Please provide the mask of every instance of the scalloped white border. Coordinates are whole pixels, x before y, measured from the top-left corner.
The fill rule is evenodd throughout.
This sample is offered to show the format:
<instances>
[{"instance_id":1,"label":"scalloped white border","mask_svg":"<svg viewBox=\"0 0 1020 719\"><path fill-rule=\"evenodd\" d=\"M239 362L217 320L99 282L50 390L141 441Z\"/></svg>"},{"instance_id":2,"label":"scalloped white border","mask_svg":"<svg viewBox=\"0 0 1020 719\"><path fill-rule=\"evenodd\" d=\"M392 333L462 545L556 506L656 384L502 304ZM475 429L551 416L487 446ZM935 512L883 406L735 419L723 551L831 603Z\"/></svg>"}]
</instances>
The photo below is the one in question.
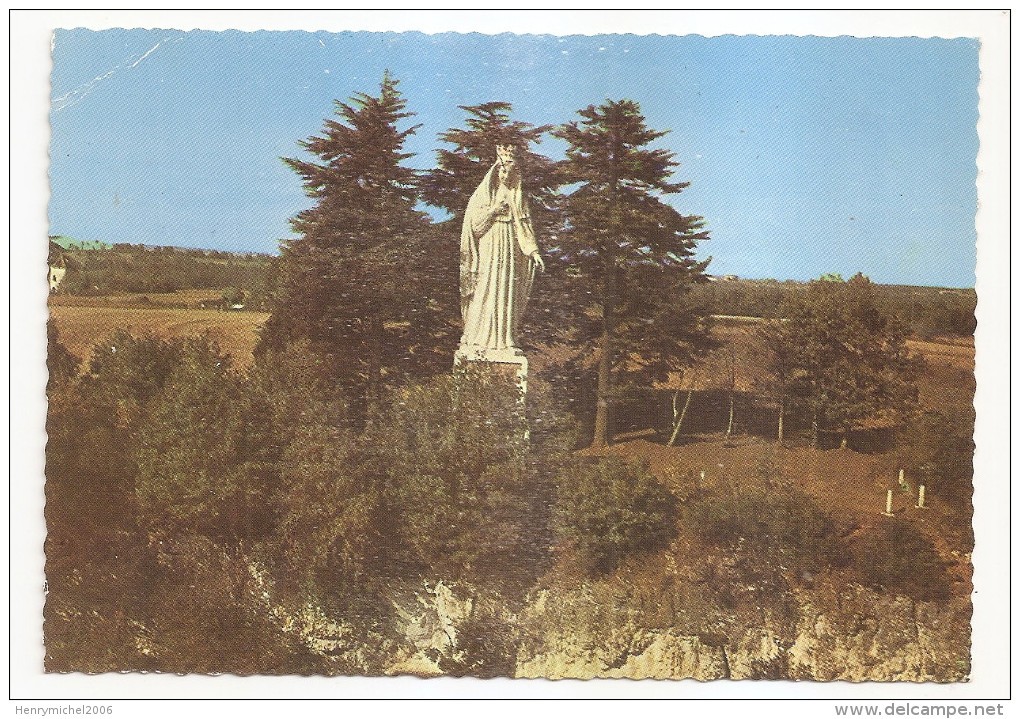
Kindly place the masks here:
<instances>
[{"instance_id":1,"label":"scalloped white border","mask_svg":"<svg viewBox=\"0 0 1020 719\"><path fill-rule=\"evenodd\" d=\"M1009 694L1008 599L1009 493L1008 415L1009 241L1009 11L802 11L798 10L484 11L465 9L444 11L237 11L139 11L11 11L10 159L11 175L10 334L11 448L11 696L57 699L64 697L148 697L441 698L749 698L824 699L858 697L888 705L889 700L937 701L1003 697ZM42 673L42 467L45 405L40 400L44 378L46 286L30 268L42 266L46 246L32 240L46 233L49 72L49 37L53 27L79 27L98 29L113 27L171 27L183 29L278 29L573 34L755 34L978 37L981 43L979 190L977 287L979 296L977 345L978 407L975 508L976 535L972 682L959 685L766 683L762 682L548 681L396 678L184 677L161 675L47 675ZM342 708L307 704L147 703L132 710L116 701L120 716L229 715L270 716L337 711ZM833 714L833 702L716 702L657 707L660 711L794 717ZM434 711L437 707L398 704L392 711ZM535 712L545 705L528 704L509 710ZM357 708L368 714L385 708L375 704ZM43 705L41 701L11 701L11 705ZM618 712L621 707L611 704L595 710ZM470 710L497 711L496 704ZM453 704L455 712L474 705Z\"/></svg>"}]
</instances>

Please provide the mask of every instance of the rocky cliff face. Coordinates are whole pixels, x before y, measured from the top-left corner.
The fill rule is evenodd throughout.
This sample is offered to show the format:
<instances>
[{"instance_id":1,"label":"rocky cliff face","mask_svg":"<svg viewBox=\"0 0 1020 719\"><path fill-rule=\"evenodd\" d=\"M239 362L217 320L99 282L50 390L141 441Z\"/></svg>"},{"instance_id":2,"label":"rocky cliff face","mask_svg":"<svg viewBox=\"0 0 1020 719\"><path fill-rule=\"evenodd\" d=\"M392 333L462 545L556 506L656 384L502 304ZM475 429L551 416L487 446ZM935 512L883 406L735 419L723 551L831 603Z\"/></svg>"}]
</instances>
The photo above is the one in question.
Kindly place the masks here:
<instances>
[{"instance_id":1,"label":"rocky cliff face","mask_svg":"<svg viewBox=\"0 0 1020 719\"><path fill-rule=\"evenodd\" d=\"M737 615L725 637L685 633L672 627L642 627L638 612L627 610L627 591L619 593L614 611L602 611L590 604L592 593L581 590L560 596L542 594L526 618L538 626L541 637L529 650L522 649L517 667L517 677L577 678L738 679L783 679L829 681L926 681L949 682L966 680L969 669L969 601L965 599L919 603L902 596L885 596L854 585L840 589L798 590L792 598L797 607L794 626L780 626L765 614L760 625L742 625Z\"/></svg>"},{"instance_id":2,"label":"rocky cliff face","mask_svg":"<svg viewBox=\"0 0 1020 719\"><path fill-rule=\"evenodd\" d=\"M806 593L798 598L801 603L801 613L796 640L789 650L789 676L794 679L868 681L931 681L944 682L963 681L968 677L970 662L969 625L971 606L967 598L956 598L943 602L917 602L903 596L886 596L852 585L837 591Z\"/></svg>"},{"instance_id":3,"label":"rocky cliff face","mask_svg":"<svg viewBox=\"0 0 1020 719\"><path fill-rule=\"evenodd\" d=\"M383 631L374 647L364 646L362 634L308 606L289 611L273 603L264 591L261 598L285 631L299 634L305 646L340 673L440 675L449 673L507 675L523 678L740 679L783 679L821 681L966 681L969 671L970 600L962 596L939 602L918 602L904 596L884 594L851 584L828 581L753 603L734 602L729 612L720 610L718 597L699 596L697 586L640 582L637 575L624 573L572 586L549 586L532 592L518 614L505 613L484 631L512 635L516 654L496 666L475 654L488 637L476 637L479 616L487 611L472 587L435 582L404 592L394 602L394 624Z\"/></svg>"}]
</instances>

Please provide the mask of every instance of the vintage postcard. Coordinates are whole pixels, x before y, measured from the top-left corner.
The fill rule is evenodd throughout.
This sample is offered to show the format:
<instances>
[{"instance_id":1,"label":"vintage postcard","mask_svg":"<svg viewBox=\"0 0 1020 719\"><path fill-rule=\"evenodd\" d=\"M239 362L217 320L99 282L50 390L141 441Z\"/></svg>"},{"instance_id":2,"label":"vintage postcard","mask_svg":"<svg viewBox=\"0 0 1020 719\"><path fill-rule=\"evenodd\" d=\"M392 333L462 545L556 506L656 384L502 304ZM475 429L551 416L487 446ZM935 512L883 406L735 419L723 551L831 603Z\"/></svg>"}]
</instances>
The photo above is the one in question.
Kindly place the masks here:
<instances>
[{"instance_id":1,"label":"vintage postcard","mask_svg":"<svg viewBox=\"0 0 1020 719\"><path fill-rule=\"evenodd\" d=\"M930 698L980 678L975 653L976 586L975 491L1009 492L975 456L975 403L980 251L978 217L983 42L962 25L960 32L735 34L689 32L675 14L651 32L545 30L540 12L531 26L491 31L245 26L201 28L185 22L55 25L50 46L47 234L19 239L46 248L45 326L45 555L42 615L42 676L135 674L333 677L499 678L507 695L531 679L695 679L725 698L829 682L924 686Z\"/></svg>"}]
</instances>

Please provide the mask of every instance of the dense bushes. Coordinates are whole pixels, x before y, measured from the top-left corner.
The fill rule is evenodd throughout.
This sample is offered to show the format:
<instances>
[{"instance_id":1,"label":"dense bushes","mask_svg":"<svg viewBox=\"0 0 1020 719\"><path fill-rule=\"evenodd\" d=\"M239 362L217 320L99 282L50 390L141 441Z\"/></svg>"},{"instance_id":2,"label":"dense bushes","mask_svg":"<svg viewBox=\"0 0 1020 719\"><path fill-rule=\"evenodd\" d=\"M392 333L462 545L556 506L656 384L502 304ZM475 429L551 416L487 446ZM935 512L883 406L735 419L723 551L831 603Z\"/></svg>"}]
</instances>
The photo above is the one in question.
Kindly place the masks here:
<instances>
[{"instance_id":1,"label":"dense bushes","mask_svg":"<svg viewBox=\"0 0 1020 719\"><path fill-rule=\"evenodd\" d=\"M813 575L846 566L848 558L843 532L832 516L821 508L812 497L786 478L775 463L764 460L752 475L724 481L710 488L701 487L692 493L683 508L681 524L687 536L696 538L695 547L707 552L713 565L708 589L722 607L735 603L741 595L762 612L769 605L774 612L791 613L792 608L787 601L777 599L787 595L791 587L810 584Z\"/></svg>"},{"instance_id":2,"label":"dense bushes","mask_svg":"<svg viewBox=\"0 0 1020 719\"><path fill-rule=\"evenodd\" d=\"M554 530L560 543L573 547L594 570L601 573L612 571L623 558L634 554L662 549L676 536L677 498L655 479L646 468L613 458L595 461L577 460L564 464L558 477L555 507L553 511Z\"/></svg>"},{"instance_id":3,"label":"dense bushes","mask_svg":"<svg viewBox=\"0 0 1020 719\"><path fill-rule=\"evenodd\" d=\"M266 535L271 527L276 481L264 447L249 437L249 427L266 421L249 411L246 389L240 377L229 370L229 360L208 344L184 344L178 364L158 397L153 401L137 431L137 498L146 522L165 531L172 526L228 541Z\"/></svg>"},{"instance_id":4,"label":"dense bushes","mask_svg":"<svg viewBox=\"0 0 1020 719\"><path fill-rule=\"evenodd\" d=\"M120 333L95 348L83 378L50 384L49 397L46 498L47 540L46 667L58 671L160 670L165 671L299 671L315 663L255 607L246 565L231 542L238 537L237 522L216 522L225 505L214 493L224 494L230 478L252 480L253 472L239 472L226 447L251 457L249 450L237 448L238 425L252 416L226 400L237 398L241 378L228 372L225 358L205 339L169 341ZM223 528L236 530L231 538Z\"/></svg>"},{"instance_id":5,"label":"dense bushes","mask_svg":"<svg viewBox=\"0 0 1020 719\"><path fill-rule=\"evenodd\" d=\"M969 508L972 496L973 454L974 448L972 423L962 427L950 417L936 411L925 411L900 428L898 440L900 465L919 483L926 484L928 492L957 508Z\"/></svg>"},{"instance_id":6,"label":"dense bushes","mask_svg":"<svg viewBox=\"0 0 1020 719\"><path fill-rule=\"evenodd\" d=\"M510 673L528 629L516 623L538 587L590 587L646 570L657 588L667 575L647 568L670 564L678 579L663 610L685 632L719 642L763 613L793 623L797 611L791 587L807 586L820 571L879 591L923 600L949 597L949 580L933 543L906 520L842 526L768 461L752 476L722 476L706 485L688 474L674 476L675 495L643 465L576 452L573 422L551 401L559 395L533 377L524 405L511 378L498 372L464 371L393 389L363 421L354 424L333 383L333 361L307 341L265 353L248 373L237 372L207 338L168 340L121 332L95 347L83 375L52 334L47 457L47 667L61 670L382 671L395 647L414 652L414 641L401 634L408 610L441 583L473 607L458 628L457 651L436 654L434 662L448 673L490 676ZM929 413L910 424L901 440L903 466L931 473L940 493L969 479L969 445L945 417ZM261 594L269 586L275 604L297 612L309 605L344 624L344 659L325 660L282 631Z\"/></svg>"},{"instance_id":7,"label":"dense bushes","mask_svg":"<svg viewBox=\"0 0 1020 719\"><path fill-rule=\"evenodd\" d=\"M774 469L765 465L759 476L743 486L721 487L693 494L683 507L682 528L724 558L729 572L714 578L728 585L746 584L759 592L769 588L785 591L792 585L811 584L811 578L823 571L838 572L842 581L853 582L882 593L904 595L920 601L947 599L951 592L946 566L934 545L920 528L901 518L840 525L807 494L782 480ZM735 586L712 586L707 588L724 595L734 592Z\"/></svg>"},{"instance_id":8,"label":"dense bushes","mask_svg":"<svg viewBox=\"0 0 1020 719\"><path fill-rule=\"evenodd\" d=\"M715 545L745 552L763 569L788 571L792 575L829 568L840 562L843 551L833 520L819 508L811 497L792 487L777 490L759 486L740 489L737 493L705 497L690 503L684 519L707 541Z\"/></svg>"},{"instance_id":9,"label":"dense bushes","mask_svg":"<svg viewBox=\"0 0 1020 719\"><path fill-rule=\"evenodd\" d=\"M509 597L521 596L547 564L550 544L549 514L552 480L560 463L554 451L537 462L534 445L548 448L555 443L554 428L530 437L516 388L504 377L473 371L398 390L362 433L342 435L322 427L296 438L289 448L284 474L282 545L287 553L281 564L303 575L297 581L323 595L371 601L369 594L382 592L384 587L440 580L482 585ZM534 411L544 415L544 426L556 421L536 397Z\"/></svg>"},{"instance_id":10,"label":"dense bushes","mask_svg":"<svg viewBox=\"0 0 1020 719\"><path fill-rule=\"evenodd\" d=\"M906 595L920 601L949 598L950 593L950 581L946 571L946 567L931 540L910 523L899 521L887 521L863 533L854 544L852 566L856 578L864 585L877 590Z\"/></svg>"},{"instance_id":11,"label":"dense bushes","mask_svg":"<svg viewBox=\"0 0 1020 719\"><path fill-rule=\"evenodd\" d=\"M345 404L331 385L331 361L306 342L265 354L257 367L241 375L207 338L167 340L121 332L95 348L85 374L75 381L72 363L58 350L52 353L57 384L52 385L47 460L48 578L53 589L47 607L48 666L67 670L140 668L179 670L194 653L197 668L216 668L196 642L204 636L220 651L222 671L295 671L315 665L307 653L281 638L259 603L249 562L266 568L281 601L295 608L311 603L343 619L366 648L396 626L395 601L440 581L467 589L480 607L517 607L553 561L553 545L573 546L594 573L608 571L627 557L664 548L675 533L676 501L645 469L616 460L571 459L572 426L546 398L550 393L533 379L526 408L506 375L471 370L395 390L362 427L351 428ZM465 652L442 658L450 672L504 673L513 661L513 644L500 611L477 610L464 628ZM250 638L272 649L259 661L233 636ZM96 637L98 657L73 638ZM88 591L81 589L81 566L89 566ZM493 626L505 627L499 642L485 633Z\"/></svg>"},{"instance_id":12,"label":"dense bushes","mask_svg":"<svg viewBox=\"0 0 1020 719\"><path fill-rule=\"evenodd\" d=\"M47 325L47 368L48 372L47 389L52 391L63 386L75 376L80 364L80 359L72 354L59 339L59 334L55 324L51 320Z\"/></svg>"}]
</instances>

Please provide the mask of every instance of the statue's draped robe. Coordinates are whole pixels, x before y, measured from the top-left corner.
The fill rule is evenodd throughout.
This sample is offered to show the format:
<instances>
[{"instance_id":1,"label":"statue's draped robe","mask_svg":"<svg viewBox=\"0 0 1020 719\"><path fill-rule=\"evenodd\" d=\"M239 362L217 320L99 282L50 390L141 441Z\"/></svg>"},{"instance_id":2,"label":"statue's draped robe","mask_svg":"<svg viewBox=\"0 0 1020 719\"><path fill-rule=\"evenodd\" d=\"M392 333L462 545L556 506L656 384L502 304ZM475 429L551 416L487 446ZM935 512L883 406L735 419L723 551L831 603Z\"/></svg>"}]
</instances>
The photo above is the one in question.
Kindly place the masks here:
<instances>
[{"instance_id":1,"label":"statue's draped robe","mask_svg":"<svg viewBox=\"0 0 1020 719\"><path fill-rule=\"evenodd\" d=\"M502 350L516 348L516 331L528 300L535 273L535 262L530 256L538 250L532 227L529 210L518 181L513 189L503 187L498 178L498 162L489 171L471 197L465 214L461 236L460 269L461 307L465 326L461 344L464 348ZM489 218L489 209L504 200L509 203L510 209L493 219Z\"/></svg>"}]
</instances>

